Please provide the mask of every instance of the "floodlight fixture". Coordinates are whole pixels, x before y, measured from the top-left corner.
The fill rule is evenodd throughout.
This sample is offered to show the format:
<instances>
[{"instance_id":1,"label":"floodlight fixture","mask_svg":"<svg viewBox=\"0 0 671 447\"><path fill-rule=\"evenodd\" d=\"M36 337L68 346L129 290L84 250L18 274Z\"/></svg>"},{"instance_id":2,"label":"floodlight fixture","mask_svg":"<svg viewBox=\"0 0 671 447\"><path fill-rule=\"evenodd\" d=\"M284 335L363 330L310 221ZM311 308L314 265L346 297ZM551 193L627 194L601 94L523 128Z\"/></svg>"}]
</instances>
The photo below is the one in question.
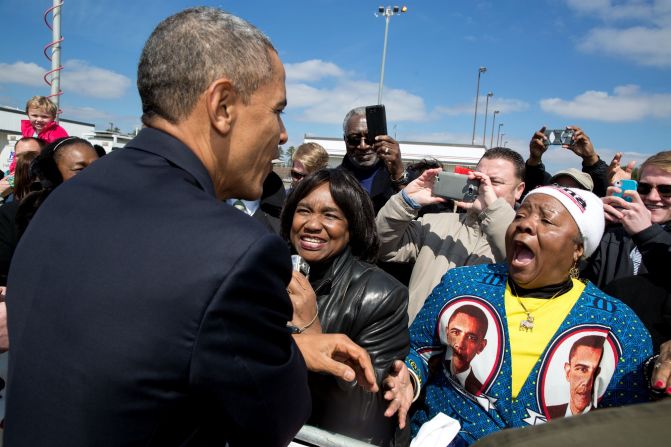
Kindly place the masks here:
<instances>
[{"instance_id":1,"label":"floodlight fixture","mask_svg":"<svg viewBox=\"0 0 671 447\"><path fill-rule=\"evenodd\" d=\"M375 15L377 17L381 16L385 17L385 26L384 43L383 48L380 78L378 94L378 104L381 104L384 79L384 74L386 55L389 26L390 18L395 15L407 12L407 6L400 8L397 6L379 6L378 11Z\"/></svg>"},{"instance_id":2,"label":"floodlight fixture","mask_svg":"<svg viewBox=\"0 0 671 447\"><path fill-rule=\"evenodd\" d=\"M475 145L475 135L477 116L478 103L479 99L480 78L481 74L486 72L487 68L481 65L478 72L477 83L475 103L474 118L473 122L472 143L470 144Z\"/></svg>"}]
</instances>

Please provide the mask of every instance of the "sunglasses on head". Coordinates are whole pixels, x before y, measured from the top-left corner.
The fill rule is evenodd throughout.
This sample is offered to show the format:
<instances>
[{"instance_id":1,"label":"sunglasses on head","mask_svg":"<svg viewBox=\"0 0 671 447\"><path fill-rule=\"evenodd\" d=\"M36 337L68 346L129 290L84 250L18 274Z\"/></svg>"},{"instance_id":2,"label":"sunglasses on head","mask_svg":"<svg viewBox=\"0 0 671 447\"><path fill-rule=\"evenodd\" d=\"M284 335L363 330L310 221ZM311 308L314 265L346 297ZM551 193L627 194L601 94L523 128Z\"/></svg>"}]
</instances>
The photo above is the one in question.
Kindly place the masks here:
<instances>
[{"instance_id":1,"label":"sunglasses on head","mask_svg":"<svg viewBox=\"0 0 671 447\"><path fill-rule=\"evenodd\" d=\"M307 176L307 174L302 173L292 169L291 171L291 175L292 179L297 180L301 180Z\"/></svg>"},{"instance_id":2,"label":"sunglasses on head","mask_svg":"<svg viewBox=\"0 0 671 447\"><path fill-rule=\"evenodd\" d=\"M641 183L639 182L637 186L637 192L641 195L646 195L650 193L652 189L656 189L659 195L665 198L671 197L671 185L653 185L646 183Z\"/></svg>"},{"instance_id":3,"label":"sunglasses on head","mask_svg":"<svg viewBox=\"0 0 671 447\"><path fill-rule=\"evenodd\" d=\"M346 136L346 140L348 145L358 147L361 143L363 139L368 145L372 145L374 143L370 141L369 140L367 135L357 134L350 134Z\"/></svg>"}]
</instances>

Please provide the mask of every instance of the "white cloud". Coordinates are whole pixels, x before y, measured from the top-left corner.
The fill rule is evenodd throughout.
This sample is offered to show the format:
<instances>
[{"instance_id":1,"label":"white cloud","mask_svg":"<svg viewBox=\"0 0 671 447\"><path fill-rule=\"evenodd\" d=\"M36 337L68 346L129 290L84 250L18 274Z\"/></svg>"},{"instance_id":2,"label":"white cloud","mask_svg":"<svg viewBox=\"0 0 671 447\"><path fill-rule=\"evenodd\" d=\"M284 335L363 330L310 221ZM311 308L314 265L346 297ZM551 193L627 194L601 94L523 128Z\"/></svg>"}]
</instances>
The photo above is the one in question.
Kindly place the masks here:
<instances>
[{"instance_id":1,"label":"white cloud","mask_svg":"<svg viewBox=\"0 0 671 447\"><path fill-rule=\"evenodd\" d=\"M442 143L471 144L471 134L462 133L444 132L418 133L410 132L402 135L402 139L408 141Z\"/></svg>"},{"instance_id":2,"label":"white cloud","mask_svg":"<svg viewBox=\"0 0 671 447\"><path fill-rule=\"evenodd\" d=\"M298 121L329 124L341 124L346 112L355 107L377 103L378 83L356 79L333 63L320 60L310 60L303 62L285 65L287 76L287 95L289 106L288 112ZM385 86L383 98L387 111L388 121L419 121L426 118L425 104L422 98L404 90Z\"/></svg>"},{"instance_id":3,"label":"white cloud","mask_svg":"<svg viewBox=\"0 0 671 447\"><path fill-rule=\"evenodd\" d=\"M62 73L61 78L62 89L71 91L84 96L107 99L111 99L118 98L124 95L126 91L131 84L131 80L127 77L109 70L102 68L91 66L86 61L76 60L71 60L64 63L65 68Z\"/></svg>"},{"instance_id":4,"label":"white cloud","mask_svg":"<svg viewBox=\"0 0 671 447\"><path fill-rule=\"evenodd\" d=\"M541 99L540 104L542 110L562 116L578 119L590 119L607 122L629 122L636 121L646 118L671 118L671 94L653 94L641 92L639 86L633 85L615 87L613 96L601 91L587 91L570 100L555 98Z\"/></svg>"},{"instance_id":5,"label":"white cloud","mask_svg":"<svg viewBox=\"0 0 671 447\"><path fill-rule=\"evenodd\" d=\"M341 123L347 111L355 107L377 103L378 84L366 81L359 81L348 79L340 79L334 87L316 87L305 84L287 84L287 95L290 109L298 108L303 109L296 119L307 122L334 124ZM426 114L424 102L422 98L400 89L388 88L383 91L383 101L386 107L388 121L419 121L425 118Z\"/></svg>"},{"instance_id":6,"label":"white cloud","mask_svg":"<svg viewBox=\"0 0 671 447\"><path fill-rule=\"evenodd\" d=\"M608 26L596 27L579 39L578 48L585 52L625 58L644 66L671 67L671 0L625 0L616 2L612 0L566 0L569 7L582 15L591 16L606 22ZM627 26L614 26L613 22L628 22Z\"/></svg>"},{"instance_id":7,"label":"white cloud","mask_svg":"<svg viewBox=\"0 0 671 447\"><path fill-rule=\"evenodd\" d=\"M511 113L524 111L529 108L529 104L526 102L521 100L509 98L495 98L489 101L488 110L488 114L491 114L493 110L498 110L502 113ZM435 113L449 115L447 116L470 115L474 114L474 102L470 103L464 103L452 106L440 106L435 109ZM486 99L485 95L481 95L478 102L478 115L484 115L485 111Z\"/></svg>"},{"instance_id":8,"label":"white cloud","mask_svg":"<svg viewBox=\"0 0 671 447\"><path fill-rule=\"evenodd\" d=\"M620 20L645 19L651 19L655 8L655 4L660 4L669 3L665 0L657 0L653 1L645 0L629 0L621 1L615 4L612 0L567 0L568 6L579 13L586 15L594 15L603 20L611 21Z\"/></svg>"},{"instance_id":9,"label":"white cloud","mask_svg":"<svg viewBox=\"0 0 671 447\"><path fill-rule=\"evenodd\" d=\"M557 146L552 146L543 156L543 161L547 170L551 174L560 170L571 168L581 169L582 160L570 150ZM617 152L623 152L622 161L625 164L635 160L637 166L653 154L633 151L627 151L617 150L610 148L596 148L598 154L605 163L609 164ZM527 152L520 152L526 158L528 155L528 149Z\"/></svg>"},{"instance_id":10,"label":"white cloud","mask_svg":"<svg viewBox=\"0 0 671 447\"><path fill-rule=\"evenodd\" d=\"M61 90L67 93L73 93L89 97L111 99L123 96L131 84L131 80L127 77L106 69L92 66L82 60L70 60L63 63L64 68L61 73ZM0 63L0 83L9 83L36 87L45 85L43 77L48 70L36 64L19 61L12 64Z\"/></svg>"},{"instance_id":11,"label":"white cloud","mask_svg":"<svg viewBox=\"0 0 671 447\"><path fill-rule=\"evenodd\" d=\"M332 63L320 60L310 60L303 62L285 65L287 73L287 96L289 105L288 112L291 119L303 122L340 125L347 111L355 107L377 103L378 83L356 79L352 73L348 73ZM440 106L428 112L423 98L405 90L384 85L383 100L387 110L387 118L390 123L407 122L420 122L438 118L442 115L471 115L473 111L473 103L451 106ZM518 99L493 97L489 104L489 114L494 110L499 110L503 113L510 113L528 110L529 104ZM484 116L485 96L480 96L479 114ZM430 141L445 141L441 135L435 137ZM464 137L457 141L469 142L470 138Z\"/></svg>"},{"instance_id":12,"label":"white cloud","mask_svg":"<svg viewBox=\"0 0 671 447\"><path fill-rule=\"evenodd\" d=\"M602 52L614 56L620 56L632 60L637 63L644 66L671 67L671 27L661 28L650 28L639 26L625 29L607 28L598 28L591 30L578 46L580 50L592 53L598 53Z\"/></svg>"},{"instance_id":13,"label":"white cloud","mask_svg":"<svg viewBox=\"0 0 671 447\"><path fill-rule=\"evenodd\" d=\"M66 116L68 118L82 120L87 121L95 121L99 122L110 121L114 121L115 116L107 112L91 107L69 107L65 106L63 109L63 116Z\"/></svg>"},{"instance_id":14,"label":"white cloud","mask_svg":"<svg viewBox=\"0 0 671 447\"><path fill-rule=\"evenodd\" d=\"M326 77L341 77L345 74L343 70L333 63L327 62L318 59L315 59L293 64L291 63L285 64L285 68L287 77L287 82L293 82L316 81Z\"/></svg>"},{"instance_id":15,"label":"white cloud","mask_svg":"<svg viewBox=\"0 0 671 447\"><path fill-rule=\"evenodd\" d=\"M0 83L7 83L31 86L43 86L44 84L43 76L46 72L46 70L36 64L19 61L12 64L0 63Z\"/></svg>"}]
</instances>

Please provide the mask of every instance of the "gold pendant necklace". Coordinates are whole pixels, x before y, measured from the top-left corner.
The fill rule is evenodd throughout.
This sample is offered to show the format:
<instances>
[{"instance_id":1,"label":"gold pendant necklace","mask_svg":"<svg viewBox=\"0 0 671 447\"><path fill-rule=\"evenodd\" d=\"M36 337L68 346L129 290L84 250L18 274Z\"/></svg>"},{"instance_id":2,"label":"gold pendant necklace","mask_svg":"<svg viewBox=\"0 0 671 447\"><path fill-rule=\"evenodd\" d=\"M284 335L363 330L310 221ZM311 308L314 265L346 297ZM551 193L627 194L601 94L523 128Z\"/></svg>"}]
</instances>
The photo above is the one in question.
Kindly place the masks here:
<instances>
[{"instance_id":1,"label":"gold pendant necklace","mask_svg":"<svg viewBox=\"0 0 671 447\"><path fill-rule=\"evenodd\" d=\"M518 294L515 286L513 281L508 281L511 287L511 291L526 314L527 317L520 322L519 329L520 331L529 332L533 332L534 324L535 320L530 311L525 307L520 298ZM565 290L563 288L558 291L555 294L539 307L532 312L537 312L548 304L558 296L562 293L566 292L571 289Z\"/></svg>"}]
</instances>

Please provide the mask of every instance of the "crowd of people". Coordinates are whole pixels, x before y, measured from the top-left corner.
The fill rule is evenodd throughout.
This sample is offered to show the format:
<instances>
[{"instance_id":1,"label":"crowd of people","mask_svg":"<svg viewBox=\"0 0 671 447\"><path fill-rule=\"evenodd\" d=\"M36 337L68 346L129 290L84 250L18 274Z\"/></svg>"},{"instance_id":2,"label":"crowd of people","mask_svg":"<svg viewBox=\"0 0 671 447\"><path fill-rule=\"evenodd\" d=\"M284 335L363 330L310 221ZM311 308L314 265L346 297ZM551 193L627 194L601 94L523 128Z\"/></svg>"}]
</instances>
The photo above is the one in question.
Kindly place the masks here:
<instances>
[{"instance_id":1,"label":"crowd of people","mask_svg":"<svg viewBox=\"0 0 671 447\"><path fill-rule=\"evenodd\" d=\"M364 106L345 113L342 136L348 151L340 166L328 167L328 153L316 143L302 144L293 154L289 192L271 166L288 137L280 114L287 104L284 68L270 39L246 21L215 8L190 8L163 20L151 34L140 56L137 83L142 103L144 129L124 149L102 158L86 140L61 134L53 104L41 96L30 99L12 167L0 185L5 202L0 208L0 277L4 302L0 303L0 348L10 353L4 438L5 446L71 445L287 445L305 423L374 445L495 445L564 435L609 423L597 419L605 407L620 407L627 420L663 416L671 401L671 284L664 268L671 255L671 151L657 153L643 163L635 176L632 162L623 167L620 153L607 166L583 129L569 125L572 137L564 146L582 160L581 167L548 174L541 160L548 146L544 127L531 135L528 159L510 148L488 149L467 177L479 184L474 201L451 201L432 193L442 166L436 159L404 166L401 145L388 135L369 137ZM641 439L615 422L609 427L626 444ZM647 437L669 436L668 424L658 424ZM623 191L622 182L636 177L636 189Z\"/></svg>"}]
</instances>

